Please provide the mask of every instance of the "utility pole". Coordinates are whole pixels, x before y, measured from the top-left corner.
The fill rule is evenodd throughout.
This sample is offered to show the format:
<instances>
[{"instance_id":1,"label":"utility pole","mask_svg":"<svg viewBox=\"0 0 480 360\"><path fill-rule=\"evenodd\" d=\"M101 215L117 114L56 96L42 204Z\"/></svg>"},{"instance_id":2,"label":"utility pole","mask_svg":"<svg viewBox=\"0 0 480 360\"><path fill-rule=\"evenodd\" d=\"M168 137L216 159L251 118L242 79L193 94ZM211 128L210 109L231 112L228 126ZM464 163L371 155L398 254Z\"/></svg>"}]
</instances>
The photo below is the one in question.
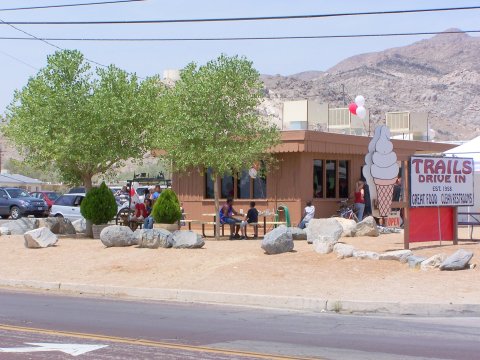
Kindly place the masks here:
<instances>
[{"instance_id":1,"label":"utility pole","mask_svg":"<svg viewBox=\"0 0 480 360\"><path fill-rule=\"evenodd\" d=\"M346 105L346 99L345 86L346 85L342 84L341 83L342 89L343 103L345 107Z\"/></svg>"}]
</instances>

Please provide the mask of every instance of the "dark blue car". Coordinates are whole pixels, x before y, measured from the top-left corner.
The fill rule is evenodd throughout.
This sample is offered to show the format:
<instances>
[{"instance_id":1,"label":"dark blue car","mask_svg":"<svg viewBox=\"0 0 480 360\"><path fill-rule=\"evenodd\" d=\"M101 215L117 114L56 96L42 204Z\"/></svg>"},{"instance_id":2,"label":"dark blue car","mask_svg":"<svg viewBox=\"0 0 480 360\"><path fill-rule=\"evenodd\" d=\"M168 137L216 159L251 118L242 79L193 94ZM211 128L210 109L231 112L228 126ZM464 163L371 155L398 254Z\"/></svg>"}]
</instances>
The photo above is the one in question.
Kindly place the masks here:
<instances>
[{"instance_id":1,"label":"dark blue car","mask_svg":"<svg viewBox=\"0 0 480 360\"><path fill-rule=\"evenodd\" d=\"M33 197L25 190L18 188L0 188L0 216L5 219L9 217L15 220L20 218L23 216L33 215L36 217L44 217L48 216L48 206L44 200L38 199Z\"/></svg>"}]
</instances>

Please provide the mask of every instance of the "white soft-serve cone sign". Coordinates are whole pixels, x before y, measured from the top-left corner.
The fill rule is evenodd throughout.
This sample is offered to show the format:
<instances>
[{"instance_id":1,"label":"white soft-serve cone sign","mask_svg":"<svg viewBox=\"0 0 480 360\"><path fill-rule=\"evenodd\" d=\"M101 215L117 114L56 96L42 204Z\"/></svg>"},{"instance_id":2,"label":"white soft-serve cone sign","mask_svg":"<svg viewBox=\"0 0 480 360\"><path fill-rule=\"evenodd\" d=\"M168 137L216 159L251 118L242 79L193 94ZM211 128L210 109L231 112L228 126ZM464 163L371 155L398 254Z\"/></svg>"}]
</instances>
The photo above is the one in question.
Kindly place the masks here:
<instances>
[{"instance_id":1,"label":"white soft-serve cone sign","mask_svg":"<svg viewBox=\"0 0 480 360\"><path fill-rule=\"evenodd\" d=\"M384 125L376 127L374 135L368 146L369 151L365 158L365 165L363 169L363 174L369 186L371 200L377 199L379 212L381 217L385 217L390 214L394 185L397 179L399 171L399 167L397 163L397 157L393 149L393 145L390 139L390 132L387 126Z\"/></svg>"}]
</instances>

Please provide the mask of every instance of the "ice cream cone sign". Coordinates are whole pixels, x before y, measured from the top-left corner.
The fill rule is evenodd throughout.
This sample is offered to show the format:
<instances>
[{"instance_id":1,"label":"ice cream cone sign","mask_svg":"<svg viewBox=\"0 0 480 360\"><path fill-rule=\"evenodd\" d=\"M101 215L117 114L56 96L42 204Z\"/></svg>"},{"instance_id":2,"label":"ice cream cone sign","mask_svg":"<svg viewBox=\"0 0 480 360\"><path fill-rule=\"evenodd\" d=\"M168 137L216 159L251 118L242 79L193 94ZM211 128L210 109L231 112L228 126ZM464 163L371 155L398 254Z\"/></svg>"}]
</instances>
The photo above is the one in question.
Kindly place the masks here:
<instances>
[{"instance_id":1,"label":"ice cream cone sign","mask_svg":"<svg viewBox=\"0 0 480 360\"><path fill-rule=\"evenodd\" d=\"M362 172L369 187L372 209L374 211L378 211L379 217L386 217L390 214L394 187L396 181L399 173L399 167L397 161L397 156L393 149L393 145L390 139L390 132L387 126L383 125L376 127L374 135L368 146L368 152L365 157L365 165Z\"/></svg>"}]
</instances>

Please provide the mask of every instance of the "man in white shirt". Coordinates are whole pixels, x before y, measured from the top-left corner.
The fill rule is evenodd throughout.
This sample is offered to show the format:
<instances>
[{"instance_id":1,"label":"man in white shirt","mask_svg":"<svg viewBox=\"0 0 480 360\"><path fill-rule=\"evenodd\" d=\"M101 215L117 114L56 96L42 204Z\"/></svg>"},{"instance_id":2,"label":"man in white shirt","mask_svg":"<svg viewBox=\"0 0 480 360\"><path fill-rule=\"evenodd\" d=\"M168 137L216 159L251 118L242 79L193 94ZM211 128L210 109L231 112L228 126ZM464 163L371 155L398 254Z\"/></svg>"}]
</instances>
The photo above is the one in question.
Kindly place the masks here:
<instances>
[{"instance_id":1,"label":"man in white shirt","mask_svg":"<svg viewBox=\"0 0 480 360\"><path fill-rule=\"evenodd\" d=\"M302 229L305 229L308 224L309 221L314 218L315 212L315 207L313 206L311 201L307 201L306 206L304 210L303 217L298 227Z\"/></svg>"}]
</instances>

